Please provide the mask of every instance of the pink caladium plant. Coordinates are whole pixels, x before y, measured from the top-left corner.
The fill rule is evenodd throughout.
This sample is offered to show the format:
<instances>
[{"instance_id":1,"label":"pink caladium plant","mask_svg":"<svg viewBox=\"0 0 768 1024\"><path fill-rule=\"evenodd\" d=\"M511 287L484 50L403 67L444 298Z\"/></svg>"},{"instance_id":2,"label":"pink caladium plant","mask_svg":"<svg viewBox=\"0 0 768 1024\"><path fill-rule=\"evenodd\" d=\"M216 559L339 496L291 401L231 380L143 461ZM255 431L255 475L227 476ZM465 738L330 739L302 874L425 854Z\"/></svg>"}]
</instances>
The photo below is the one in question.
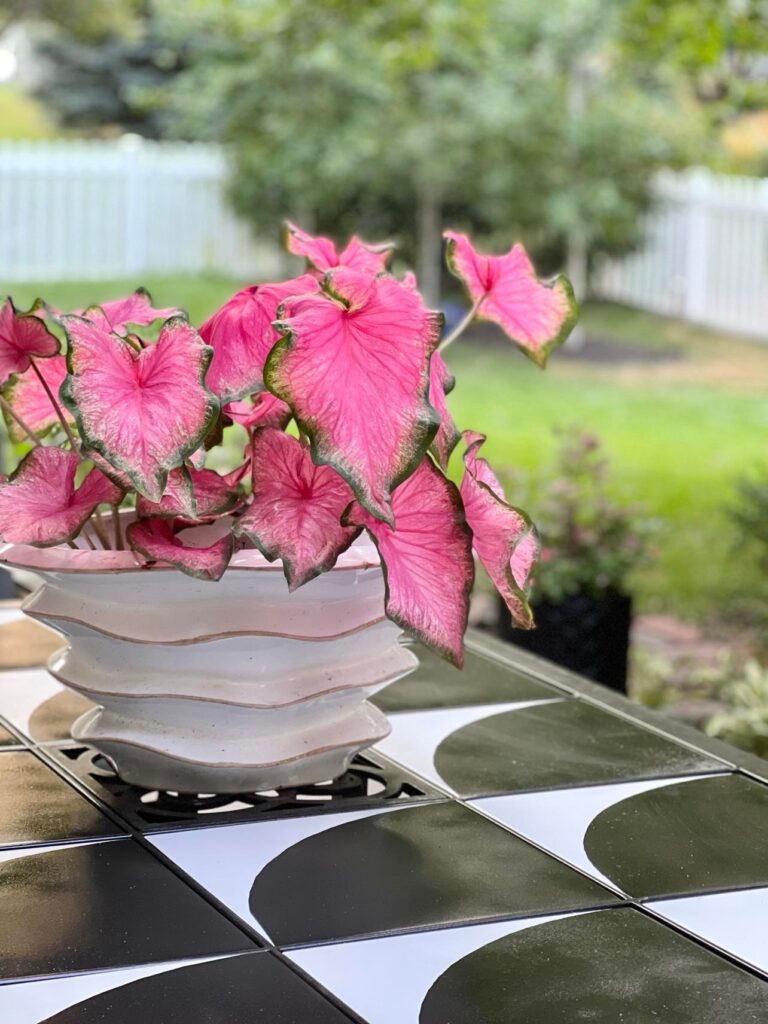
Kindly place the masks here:
<instances>
[{"instance_id":1,"label":"pink caladium plant","mask_svg":"<svg viewBox=\"0 0 768 1024\"><path fill-rule=\"evenodd\" d=\"M236 549L255 547L270 561L280 560L290 591L328 571L364 530L377 547L386 580L385 613L406 631L460 666L476 557L506 602L516 625L532 625L526 593L540 548L529 516L508 502L491 467L479 454L484 435L457 428L448 404L455 381L443 353L476 318L494 321L539 366L575 323L576 309L568 280L539 281L522 245L501 256L482 256L464 234L446 232L448 264L468 289L472 307L458 328L444 338L441 315L425 306L411 271L396 277L387 271L392 245L364 243L354 236L344 247L288 224L287 249L306 260L307 272L284 281L259 283L240 290L197 329L175 308L156 309L145 290L66 315L38 300L28 313L19 313L9 298L0 307L0 404L10 435L23 454L17 470L0 483L0 542L129 548L138 570L171 569L208 581L220 579Z\"/></svg>"}]
</instances>

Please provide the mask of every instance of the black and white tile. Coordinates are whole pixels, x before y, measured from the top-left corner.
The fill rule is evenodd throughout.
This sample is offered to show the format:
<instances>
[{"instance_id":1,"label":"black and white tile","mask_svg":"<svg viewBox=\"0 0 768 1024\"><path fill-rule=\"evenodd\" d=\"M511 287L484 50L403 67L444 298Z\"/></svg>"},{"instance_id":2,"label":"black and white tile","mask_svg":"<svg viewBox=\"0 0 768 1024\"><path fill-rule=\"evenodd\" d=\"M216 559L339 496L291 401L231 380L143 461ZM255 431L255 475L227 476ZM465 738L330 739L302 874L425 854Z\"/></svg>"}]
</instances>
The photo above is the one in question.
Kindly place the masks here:
<instances>
[{"instance_id":1,"label":"black and white tile","mask_svg":"<svg viewBox=\"0 0 768 1024\"><path fill-rule=\"evenodd\" d=\"M0 715L20 733L34 743L48 743L69 740L71 725L80 715L94 707L89 701L64 687L43 668L31 668L4 671L0 673Z\"/></svg>"},{"instance_id":2,"label":"black and white tile","mask_svg":"<svg viewBox=\"0 0 768 1024\"><path fill-rule=\"evenodd\" d=\"M253 953L146 965L59 978L0 985L0 1020L13 1024L156 1024L254 1024L257 1020L269 1024L347 1024L350 1018L298 976L289 966L270 952L258 951Z\"/></svg>"},{"instance_id":3,"label":"black and white tile","mask_svg":"<svg viewBox=\"0 0 768 1024\"><path fill-rule=\"evenodd\" d=\"M0 751L12 747L18 747L23 746L22 740L12 732L10 728L0 719Z\"/></svg>"},{"instance_id":4,"label":"black and white tile","mask_svg":"<svg viewBox=\"0 0 768 1024\"><path fill-rule=\"evenodd\" d=\"M279 946L330 941L401 930L606 905L615 899L608 891L455 801L365 811L152 835L148 839L187 874L253 928Z\"/></svg>"},{"instance_id":5,"label":"black and white tile","mask_svg":"<svg viewBox=\"0 0 768 1024\"><path fill-rule=\"evenodd\" d=\"M3 750L0 754L0 848L22 844L26 845L125 835L127 831L117 826L92 803L80 794L30 751Z\"/></svg>"},{"instance_id":6,"label":"black and white tile","mask_svg":"<svg viewBox=\"0 0 768 1024\"><path fill-rule=\"evenodd\" d=\"M550 699L510 704L404 713L392 717L392 733L375 748L448 792L467 797L618 781L724 770L722 762L580 699Z\"/></svg>"},{"instance_id":7,"label":"black and white tile","mask_svg":"<svg viewBox=\"0 0 768 1024\"><path fill-rule=\"evenodd\" d=\"M3 902L0 917L0 977L7 979L94 970L168 960L212 955L255 948L254 942L157 859L128 838L108 841L0 850L0 890Z\"/></svg>"},{"instance_id":8,"label":"black and white tile","mask_svg":"<svg viewBox=\"0 0 768 1024\"><path fill-rule=\"evenodd\" d=\"M563 790L489 797L470 802L479 810L625 894L640 899L768 884L768 787L737 773L706 776L693 776Z\"/></svg>"},{"instance_id":9,"label":"black and white tile","mask_svg":"<svg viewBox=\"0 0 768 1024\"><path fill-rule=\"evenodd\" d=\"M478 925L294 950L288 954L299 966L371 1024L574 1024L575 1020L597 1024L650 1024L651 1020L673 1024L739 1024L768 1020L768 985L633 908L615 909Z\"/></svg>"},{"instance_id":10,"label":"black and white tile","mask_svg":"<svg viewBox=\"0 0 768 1024\"><path fill-rule=\"evenodd\" d=\"M666 919L726 953L768 975L768 887L724 892L659 901L647 902L647 906Z\"/></svg>"},{"instance_id":11,"label":"black and white tile","mask_svg":"<svg viewBox=\"0 0 768 1024\"><path fill-rule=\"evenodd\" d=\"M443 658L420 644L411 644L411 648L420 660L416 671L391 684L372 698L373 703L389 714L406 711L504 703L563 697L563 692L491 657L478 654L467 645L463 670L456 669Z\"/></svg>"}]
</instances>

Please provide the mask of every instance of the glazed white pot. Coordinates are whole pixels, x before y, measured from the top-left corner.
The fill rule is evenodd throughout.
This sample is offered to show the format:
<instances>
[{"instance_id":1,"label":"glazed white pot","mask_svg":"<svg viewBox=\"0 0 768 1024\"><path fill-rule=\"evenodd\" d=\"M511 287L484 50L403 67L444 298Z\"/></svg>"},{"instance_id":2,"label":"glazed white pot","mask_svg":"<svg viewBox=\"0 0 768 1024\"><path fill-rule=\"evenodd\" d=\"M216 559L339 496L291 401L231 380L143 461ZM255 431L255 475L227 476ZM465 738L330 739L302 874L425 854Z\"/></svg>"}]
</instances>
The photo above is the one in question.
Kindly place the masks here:
<instances>
[{"instance_id":1,"label":"glazed white pot","mask_svg":"<svg viewBox=\"0 0 768 1024\"><path fill-rule=\"evenodd\" d=\"M22 545L0 545L0 563L38 573L44 584L23 603L24 612L61 633L67 644L53 655L47 668L58 680L98 705L73 723L72 737L101 751L114 762L122 779L148 788L199 793L259 791L329 780L343 773L355 754L389 734L388 719L365 699L418 665L415 655L400 643L401 630L384 617L384 578L374 546L361 540L340 557L334 569L289 594L280 563L268 563L256 549L239 550L218 583L199 581L163 564L143 566L132 552L61 546L45 549Z\"/></svg>"}]
</instances>

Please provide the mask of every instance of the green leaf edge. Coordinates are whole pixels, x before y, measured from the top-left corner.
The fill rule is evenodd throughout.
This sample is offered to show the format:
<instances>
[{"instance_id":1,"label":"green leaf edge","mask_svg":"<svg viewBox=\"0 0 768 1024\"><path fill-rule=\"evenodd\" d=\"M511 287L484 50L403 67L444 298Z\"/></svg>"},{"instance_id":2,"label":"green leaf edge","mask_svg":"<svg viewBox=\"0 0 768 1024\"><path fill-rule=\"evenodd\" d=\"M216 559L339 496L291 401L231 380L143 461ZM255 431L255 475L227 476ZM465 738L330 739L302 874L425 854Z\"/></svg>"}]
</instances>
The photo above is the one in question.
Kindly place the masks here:
<instances>
[{"instance_id":1,"label":"green leaf edge","mask_svg":"<svg viewBox=\"0 0 768 1024\"><path fill-rule=\"evenodd\" d=\"M281 357L292 349L295 343L294 334L288 323L280 318L283 307L278 308L278 318L272 325L282 334L267 357L264 369L264 380L268 391L288 404L293 413L293 417L299 428L310 439L310 455L315 465L329 465L348 483L360 504L375 518L394 527L394 517L384 515L372 505L370 498L349 470L333 457L321 455L318 449L318 433L309 422L299 417L285 388L280 391L280 384L274 379L278 373ZM421 428L409 459L385 488L389 500L394 489L414 472L427 452L439 428L440 416L428 402L429 382L429 360L427 360L424 375L425 379L423 401L428 413L418 421ZM429 310L431 325L429 358L436 347L442 330L443 314L437 311Z\"/></svg>"},{"instance_id":2,"label":"green leaf edge","mask_svg":"<svg viewBox=\"0 0 768 1024\"><path fill-rule=\"evenodd\" d=\"M38 548L51 548L75 539L79 534L94 511L103 502L96 502L84 516L79 525L67 535L62 535L59 539L45 543L37 542L25 542L30 546ZM5 481L0 482L0 489L11 485L21 471L27 461L37 450L37 448L33 448L26 454Z\"/></svg>"},{"instance_id":3,"label":"green leaf edge","mask_svg":"<svg viewBox=\"0 0 768 1024\"><path fill-rule=\"evenodd\" d=\"M222 560L221 572L214 576L202 571L196 571L184 566L180 561L172 558L160 558L149 553L144 547L134 542L132 535L134 527L148 520L142 519L128 525L126 532L126 537L130 545L131 549L139 553L152 563L161 562L172 566L187 576L206 582L218 582L224 574L230 562L234 552L234 538L231 532L220 539L229 541Z\"/></svg>"},{"instance_id":4,"label":"green leaf edge","mask_svg":"<svg viewBox=\"0 0 768 1024\"><path fill-rule=\"evenodd\" d=\"M74 319L90 323L86 318L69 314L60 320L68 341L67 360L67 374L60 388L60 397L65 406L74 415L77 428L83 442L83 450L86 455L89 449L95 451L118 471L130 479L138 492L151 501L159 501L162 497L170 470L182 466L186 457L199 447L220 410L219 400L205 385L205 378L214 350L204 342L201 351L199 382L208 397L206 401L207 412L201 431L176 451L172 464L163 466L157 478L159 482L159 496L155 498L155 493L149 493L137 482L143 479L118 458L108 455L105 447L90 436L86 430L76 401L71 393L72 367L72 341L65 320ZM192 326L185 316L177 315L163 322L163 329L177 322ZM125 339L111 332L107 336L115 339L116 343L130 345Z\"/></svg>"},{"instance_id":5,"label":"green leaf edge","mask_svg":"<svg viewBox=\"0 0 768 1024\"><path fill-rule=\"evenodd\" d=\"M560 287L564 290L568 311L558 333L548 340L535 352L510 334L506 330L495 318L483 314L481 305L476 314L477 318L496 323L504 333L526 357L541 369L545 369L550 353L566 341L578 320L581 309L575 297L571 280L564 274L560 274L550 280L543 280L537 277L538 283L552 291ZM450 272L461 281L470 298L473 299L463 276L459 271L454 258L456 244L453 239L447 239L445 255L446 264Z\"/></svg>"},{"instance_id":6,"label":"green leaf edge","mask_svg":"<svg viewBox=\"0 0 768 1024\"><path fill-rule=\"evenodd\" d=\"M445 660L459 669L463 668L463 638L467 628L469 617L469 600L475 579L475 564L472 552L472 531L467 522L459 491L455 484L435 465L429 457L424 457L434 472L439 474L448 485L451 503L458 514L456 525L461 527L468 540L469 563L471 568L462 596L464 607L462 631L462 650L457 660L450 649L434 642L422 631L406 623L403 618L389 610L390 592L387 567L376 538L369 528L365 529L379 554L385 587L385 612L387 617L413 638L438 654ZM349 523L349 515L354 503L350 503L342 515L342 524Z\"/></svg>"}]
</instances>

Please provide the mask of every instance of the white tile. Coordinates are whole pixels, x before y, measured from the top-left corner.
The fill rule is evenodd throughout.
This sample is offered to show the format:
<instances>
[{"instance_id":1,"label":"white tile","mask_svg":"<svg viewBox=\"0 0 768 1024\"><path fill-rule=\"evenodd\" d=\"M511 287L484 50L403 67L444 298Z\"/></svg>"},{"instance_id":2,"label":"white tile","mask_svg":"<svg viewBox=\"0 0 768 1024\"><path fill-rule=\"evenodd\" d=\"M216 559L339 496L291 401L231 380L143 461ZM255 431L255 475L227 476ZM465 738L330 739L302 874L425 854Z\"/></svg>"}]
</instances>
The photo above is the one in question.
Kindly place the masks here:
<instances>
[{"instance_id":1,"label":"white tile","mask_svg":"<svg viewBox=\"0 0 768 1024\"><path fill-rule=\"evenodd\" d=\"M768 973L768 888L751 889L666 900L650 901L646 905L668 920L755 968Z\"/></svg>"}]
</instances>

